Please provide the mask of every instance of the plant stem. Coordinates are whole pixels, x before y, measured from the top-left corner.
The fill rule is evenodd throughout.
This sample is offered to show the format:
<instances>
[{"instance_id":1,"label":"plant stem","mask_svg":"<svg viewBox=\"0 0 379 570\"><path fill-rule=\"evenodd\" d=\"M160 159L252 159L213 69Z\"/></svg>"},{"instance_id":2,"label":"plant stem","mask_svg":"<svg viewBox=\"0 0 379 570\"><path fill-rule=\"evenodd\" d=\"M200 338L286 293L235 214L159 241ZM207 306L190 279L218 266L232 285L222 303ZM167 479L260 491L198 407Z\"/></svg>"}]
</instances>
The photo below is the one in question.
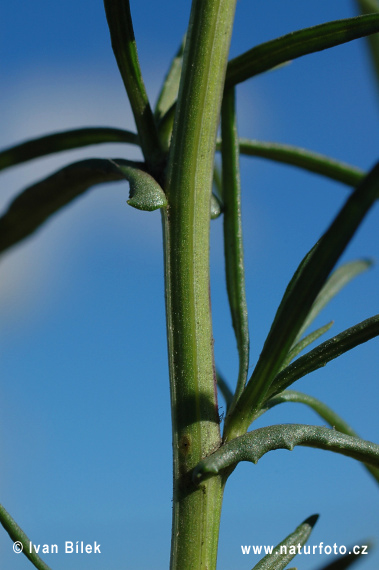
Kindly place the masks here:
<instances>
[{"instance_id":1,"label":"plant stem","mask_svg":"<svg viewBox=\"0 0 379 570\"><path fill-rule=\"evenodd\" d=\"M174 498L171 561L171 570L213 570L216 566L218 535L224 479L219 476L213 477L200 487L193 486L190 472L200 460L219 447L221 441L218 416L209 290L209 253L210 205L216 137L235 6L235 0L194 0L192 7L185 52L168 169L166 189L168 207L163 216L164 226L167 329L173 426Z\"/></svg>"}]
</instances>

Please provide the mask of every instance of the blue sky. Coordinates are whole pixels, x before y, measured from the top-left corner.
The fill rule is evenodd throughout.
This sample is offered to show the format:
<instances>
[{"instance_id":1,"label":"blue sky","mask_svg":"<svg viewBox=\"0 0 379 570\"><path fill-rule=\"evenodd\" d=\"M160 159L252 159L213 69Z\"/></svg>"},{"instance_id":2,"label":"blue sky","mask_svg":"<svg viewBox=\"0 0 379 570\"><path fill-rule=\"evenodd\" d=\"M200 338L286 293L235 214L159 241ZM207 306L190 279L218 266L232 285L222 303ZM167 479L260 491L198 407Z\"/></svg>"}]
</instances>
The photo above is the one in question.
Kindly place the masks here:
<instances>
[{"instance_id":1,"label":"blue sky","mask_svg":"<svg viewBox=\"0 0 379 570\"><path fill-rule=\"evenodd\" d=\"M127 206L128 188L124 183L97 188L58 215L31 239L15 248L0 261L1 379L0 447L3 461L0 500L35 543L58 543L60 554L44 557L54 570L72 567L79 569L167 569L169 560L171 512L171 431L163 296L162 245L159 213L141 213ZM135 129L112 52L102 2L58 2L14 0L3 8L0 26L1 123L0 146L5 147L27 138L69 128L97 125ZM227 485L220 538L219 569L249 570L258 560L241 554L240 544L275 544L313 512L322 515L308 544L354 545L379 536L377 487L357 462L316 450L295 449L291 454L282 450L265 456L256 466L241 464ZM377 161L379 100L364 41L358 41L293 62L285 68L260 76L238 87L240 136L302 145L367 169ZM350 191L345 186L261 160L242 158L241 166L247 293L252 344L251 363L255 363L285 287L300 260L327 227ZM372 341L299 382L295 387L322 399L342 414L365 439L378 440L378 341ZM232 57L259 43L303 27L355 15L353 0L307 2L274 0L259 2L239 0L231 49ZM131 6L142 69L149 95L154 103L161 80L185 30L191 2L132 2ZM236 375L237 359L223 276L222 221L212 222L212 298L216 362L231 384ZM379 271L377 266L355 280L325 311L316 324L335 320L332 335L378 312ZM20 188L81 157L137 157L135 149L110 144L39 160L2 175L1 208ZM342 259L346 261L361 257L378 258L378 206L374 207ZM300 405L289 404L270 411L256 426L285 422L320 423L319 419ZM22 570L32 566L24 557L15 555L6 532L0 532L0 559L4 568ZM66 540L102 543L101 555L76 556L60 553ZM298 557L298 570L317 570L329 557ZM361 568L378 568L379 545Z\"/></svg>"}]
</instances>

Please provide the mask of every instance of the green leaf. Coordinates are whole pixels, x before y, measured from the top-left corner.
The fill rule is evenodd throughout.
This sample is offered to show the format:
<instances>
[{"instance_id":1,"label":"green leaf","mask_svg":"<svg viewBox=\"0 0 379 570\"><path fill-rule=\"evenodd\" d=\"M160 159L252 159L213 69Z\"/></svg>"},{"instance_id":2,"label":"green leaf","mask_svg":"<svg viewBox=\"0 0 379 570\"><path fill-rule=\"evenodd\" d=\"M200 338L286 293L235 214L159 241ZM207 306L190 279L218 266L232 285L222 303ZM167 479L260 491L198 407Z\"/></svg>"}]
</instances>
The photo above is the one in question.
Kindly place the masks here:
<instances>
[{"instance_id":1,"label":"green leaf","mask_svg":"<svg viewBox=\"0 0 379 570\"><path fill-rule=\"evenodd\" d=\"M343 183L349 186L355 187L360 183L366 173L358 168L336 160L324 155L299 147L277 143L252 140L240 138L239 143L240 153L249 156L255 156L298 167ZM218 139L217 149L221 150L222 141Z\"/></svg>"},{"instance_id":2,"label":"green leaf","mask_svg":"<svg viewBox=\"0 0 379 570\"><path fill-rule=\"evenodd\" d=\"M300 357L291 364L282 370L275 378L268 392L268 396L271 397L277 394L292 384L300 378L326 365L327 363L355 347L374 338L379 335L379 315L376 315L346 330L321 344L303 356Z\"/></svg>"},{"instance_id":3,"label":"green leaf","mask_svg":"<svg viewBox=\"0 0 379 570\"><path fill-rule=\"evenodd\" d=\"M35 231L55 213L78 197L94 185L121 180L125 178L123 173L108 159L87 159L67 166L39 182L27 188L13 200L8 209L0 219L0 252L4 251L30 235ZM117 163L131 163L118 159ZM134 166L141 166L137 162Z\"/></svg>"},{"instance_id":4,"label":"green leaf","mask_svg":"<svg viewBox=\"0 0 379 570\"><path fill-rule=\"evenodd\" d=\"M290 60L312 53L326 49L375 33L379 31L379 15L373 14L334 21L297 31L257 46L230 61L227 69L226 84L227 88L237 84Z\"/></svg>"},{"instance_id":5,"label":"green leaf","mask_svg":"<svg viewBox=\"0 0 379 570\"><path fill-rule=\"evenodd\" d=\"M336 430L323 427L298 424L283 424L261 428L238 437L221 446L218 450L198 463L193 472L193 483L199 483L206 475L217 474L224 469L234 466L241 461L247 461L256 464L261 457L271 451L278 449L285 449L292 451L295 446L304 446L322 449L345 455L378 468L379 464L379 445L359 438L344 434Z\"/></svg>"},{"instance_id":6,"label":"green leaf","mask_svg":"<svg viewBox=\"0 0 379 570\"><path fill-rule=\"evenodd\" d=\"M278 394L267 402L266 409L270 409L279 404L287 402L298 403L306 405L312 409L325 421L334 429L351 436L356 437L360 437L340 416L324 403L310 395L300 392L291 390L287 390ZM379 469L368 465L364 465L369 472L376 480L379 484Z\"/></svg>"},{"instance_id":7,"label":"green leaf","mask_svg":"<svg viewBox=\"0 0 379 570\"><path fill-rule=\"evenodd\" d=\"M226 405L226 410L228 411L233 400L233 393L226 381L223 377L219 372L220 371L216 370L217 385L225 401Z\"/></svg>"},{"instance_id":8,"label":"green leaf","mask_svg":"<svg viewBox=\"0 0 379 570\"><path fill-rule=\"evenodd\" d=\"M157 102L154 115L157 121L159 122L161 118L165 115L176 102L178 93L181 74L182 69L183 55L186 37L184 37L178 51L172 61L168 72L166 76L160 93Z\"/></svg>"},{"instance_id":9,"label":"green leaf","mask_svg":"<svg viewBox=\"0 0 379 570\"><path fill-rule=\"evenodd\" d=\"M369 44L373 66L377 81L379 86L379 34L373 34L367 38ZM379 12L379 4L378 0L357 0L357 3L362 13L365 14L375 13Z\"/></svg>"},{"instance_id":10,"label":"green leaf","mask_svg":"<svg viewBox=\"0 0 379 570\"><path fill-rule=\"evenodd\" d=\"M379 162L350 196L328 229L300 264L285 293L279 307L255 369L239 401L234 416L229 418L229 425L225 426L227 439L231 439L247 430L251 419L267 397L270 386L281 368L310 311L317 296L323 287L331 271L373 204L379 195ZM360 332L364 338L372 324ZM361 334L353 335L355 340Z\"/></svg>"},{"instance_id":11,"label":"green leaf","mask_svg":"<svg viewBox=\"0 0 379 570\"><path fill-rule=\"evenodd\" d=\"M300 330L295 341L296 343L305 331L306 331L324 307L330 302L333 297L337 295L342 288L358 275L368 269L372 266L372 261L363 259L346 263L335 270L330 276L316 298L309 313Z\"/></svg>"},{"instance_id":12,"label":"green leaf","mask_svg":"<svg viewBox=\"0 0 379 570\"><path fill-rule=\"evenodd\" d=\"M235 107L235 97L234 88L224 92L221 116L221 128L223 141L222 152L222 179L223 197L224 247L226 278L228 298L237 345L239 360L239 368L235 398L235 402L242 392L246 383L249 364L249 341L248 318L245 287L244 264L241 210L241 197L239 163L239 146Z\"/></svg>"},{"instance_id":13,"label":"green leaf","mask_svg":"<svg viewBox=\"0 0 379 570\"><path fill-rule=\"evenodd\" d=\"M137 209L147 211L152 211L167 206L167 200L164 192L156 180L149 174L131 164L123 164L118 161L110 160L122 173L130 185L130 196L127 202L129 205Z\"/></svg>"},{"instance_id":14,"label":"green leaf","mask_svg":"<svg viewBox=\"0 0 379 570\"><path fill-rule=\"evenodd\" d=\"M112 143L126 143L135 145L139 145L138 135L129 131L114 128L100 127L92 127L65 131L48 135L22 143L4 150L0 154L0 170L2 170L30 160L51 154L64 151L97 144Z\"/></svg>"},{"instance_id":15,"label":"green leaf","mask_svg":"<svg viewBox=\"0 0 379 570\"><path fill-rule=\"evenodd\" d=\"M18 553L22 550L23 554L27 557L38 570L51 570L51 568L38 556L34 550L30 554L29 547L31 541L2 505L0 505L0 522L14 543L17 543Z\"/></svg>"},{"instance_id":16,"label":"green leaf","mask_svg":"<svg viewBox=\"0 0 379 570\"><path fill-rule=\"evenodd\" d=\"M164 162L164 156L160 144L160 140L152 111L150 105L140 69L130 9L129 0L104 0L105 11L110 32L112 47L125 88L129 99L136 124L142 151L150 171L154 174L161 175Z\"/></svg>"},{"instance_id":17,"label":"green leaf","mask_svg":"<svg viewBox=\"0 0 379 570\"><path fill-rule=\"evenodd\" d=\"M358 554L354 554L353 550L354 546L358 544L358 540L355 544L347 548L347 553L338 557L337 559L323 567L317 570L345 570L349 568L359 560L360 556L369 554L368 548L373 546L369 541L365 541L365 545L362 544L362 541L360 542L361 546L361 550ZM367 547L367 550L362 548L363 546Z\"/></svg>"},{"instance_id":18,"label":"green leaf","mask_svg":"<svg viewBox=\"0 0 379 570\"><path fill-rule=\"evenodd\" d=\"M321 327L309 334L301 340L295 344L294 344L293 348L289 351L287 358L283 361L282 369L289 365L294 358L295 358L308 346L329 330L333 324L333 320L331 322Z\"/></svg>"},{"instance_id":19,"label":"green leaf","mask_svg":"<svg viewBox=\"0 0 379 570\"><path fill-rule=\"evenodd\" d=\"M217 163L214 164L213 183L213 192L217 195L221 202L222 202L223 191L222 184L222 176L221 169Z\"/></svg>"},{"instance_id":20,"label":"green leaf","mask_svg":"<svg viewBox=\"0 0 379 570\"><path fill-rule=\"evenodd\" d=\"M171 139L176 109L176 105L181 75L183 60L183 55L185 44L185 36L181 45L171 64L169 71L164 81L155 109L155 119L158 125L158 129L162 147L166 152L169 150Z\"/></svg>"},{"instance_id":21,"label":"green leaf","mask_svg":"<svg viewBox=\"0 0 379 570\"><path fill-rule=\"evenodd\" d=\"M287 565L299 552L298 548L304 545L308 539L318 519L319 515L313 515L300 524L297 528L280 543L274 547L272 554L267 554L258 564L254 566L253 570L284 570Z\"/></svg>"}]
</instances>

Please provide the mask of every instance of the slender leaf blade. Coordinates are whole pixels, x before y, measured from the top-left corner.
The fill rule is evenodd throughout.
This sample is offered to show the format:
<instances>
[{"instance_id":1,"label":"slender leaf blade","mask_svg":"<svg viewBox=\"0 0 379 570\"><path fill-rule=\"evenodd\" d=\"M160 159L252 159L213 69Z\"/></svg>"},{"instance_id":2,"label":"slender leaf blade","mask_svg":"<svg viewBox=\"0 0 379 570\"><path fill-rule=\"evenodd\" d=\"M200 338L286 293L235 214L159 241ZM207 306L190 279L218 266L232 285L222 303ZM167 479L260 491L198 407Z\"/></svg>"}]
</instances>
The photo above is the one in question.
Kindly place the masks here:
<instances>
[{"instance_id":1,"label":"slender leaf blade","mask_svg":"<svg viewBox=\"0 0 379 570\"><path fill-rule=\"evenodd\" d=\"M145 87L140 67L132 21L129 0L103 0L111 38L112 47L123 82L130 102L136 125L143 154L151 172L159 176L164 162L164 158L156 125Z\"/></svg>"},{"instance_id":2,"label":"slender leaf blade","mask_svg":"<svg viewBox=\"0 0 379 570\"><path fill-rule=\"evenodd\" d=\"M256 464L261 457L272 450L280 449L293 450L295 446L304 446L327 450L347 456L377 468L379 467L379 445L363 439L344 434L338 431L324 427L298 424L282 424L257 429L236 438L223 445L215 452L197 464L193 472L193 482L198 483L207 475L219 473L223 470L234 466L241 461L247 461Z\"/></svg>"},{"instance_id":3,"label":"slender leaf blade","mask_svg":"<svg viewBox=\"0 0 379 570\"><path fill-rule=\"evenodd\" d=\"M361 550L358 554L354 554L353 550L355 545L358 544L358 541L347 549L347 553L338 557L337 559L323 567L317 570L345 570L349 568L359 560L362 555L366 555L370 552L366 551L363 551L363 548ZM363 546L369 547L373 545L369 541L365 541L366 543L365 545L361 544L362 548Z\"/></svg>"},{"instance_id":4,"label":"slender leaf blade","mask_svg":"<svg viewBox=\"0 0 379 570\"><path fill-rule=\"evenodd\" d=\"M264 72L288 61L351 41L375 33L379 32L379 14L371 14L352 18L334 21L297 31L257 46L230 61L227 69L226 84L227 88L242 82L260 73Z\"/></svg>"},{"instance_id":5,"label":"slender leaf blade","mask_svg":"<svg viewBox=\"0 0 379 570\"><path fill-rule=\"evenodd\" d=\"M306 354L300 357L291 364L282 370L275 378L268 392L268 396L271 397L277 394L292 384L300 378L324 366L329 362L337 357L361 344L378 336L379 334L379 315L376 315L346 330L321 344Z\"/></svg>"},{"instance_id":6,"label":"slender leaf blade","mask_svg":"<svg viewBox=\"0 0 379 570\"><path fill-rule=\"evenodd\" d=\"M250 419L261 406L265 399L271 384L281 368L315 300L325 283L331 271L363 220L365 216L379 195L379 162L350 196L338 214L329 228L303 260L287 288L274 320L255 369L239 401L234 417L230 416L226 434L226 439L231 439L237 435L244 433L250 424Z\"/></svg>"},{"instance_id":7,"label":"slender leaf blade","mask_svg":"<svg viewBox=\"0 0 379 570\"><path fill-rule=\"evenodd\" d=\"M54 214L77 198L93 186L109 182L122 180L126 177L109 159L89 159L69 165L27 188L16 197L0 219L0 253L32 234ZM119 164L132 164L122 159L116 159ZM141 164L133 163L137 166Z\"/></svg>"},{"instance_id":8,"label":"slender leaf blade","mask_svg":"<svg viewBox=\"0 0 379 570\"><path fill-rule=\"evenodd\" d=\"M177 99L182 68L183 56L186 38L184 37L180 46L172 61L168 72L166 76L160 93L157 101L154 114L157 121L159 121L175 103Z\"/></svg>"},{"instance_id":9,"label":"slender leaf blade","mask_svg":"<svg viewBox=\"0 0 379 570\"><path fill-rule=\"evenodd\" d=\"M239 143L240 153L249 156L253 156L267 159L285 164L299 167L313 173L321 175L342 183L349 186L356 187L361 181L365 174L362 170L356 167L310 150L295 146L273 142L260 141L240 138ZM217 149L221 150L222 141L218 139Z\"/></svg>"},{"instance_id":10,"label":"slender leaf blade","mask_svg":"<svg viewBox=\"0 0 379 570\"><path fill-rule=\"evenodd\" d=\"M372 34L367 39L370 49L372 62L378 85L379 85L379 34ZM362 14L371 14L379 11L379 4L378 0L357 0L358 7L359 7Z\"/></svg>"},{"instance_id":11,"label":"slender leaf blade","mask_svg":"<svg viewBox=\"0 0 379 570\"><path fill-rule=\"evenodd\" d=\"M222 176L224 224L224 249L226 278L228 298L237 345L239 360L239 367L237 385L234 399L235 403L243 390L246 383L249 364L249 346L250 346L245 285L243 245L241 210L241 196L239 162L239 146L235 106L235 93L233 88L224 93L221 116L221 128L223 141L222 150Z\"/></svg>"},{"instance_id":12,"label":"slender leaf blade","mask_svg":"<svg viewBox=\"0 0 379 570\"><path fill-rule=\"evenodd\" d=\"M178 94L183 62L183 55L186 37L184 37L179 49L172 61L158 98L154 113L163 150L168 151L170 145L176 109L176 103Z\"/></svg>"},{"instance_id":13,"label":"slender leaf blade","mask_svg":"<svg viewBox=\"0 0 379 570\"><path fill-rule=\"evenodd\" d=\"M129 131L115 128L103 127L93 127L65 131L48 135L27 141L4 150L0 152L0 170L1 170L38 158L54 153L65 151L92 145L108 143L123 143L139 145L138 135Z\"/></svg>"},{"instance_id":14,"label":"slender leaf blade","mask_svg":"<svg viewBox=\"0 0 379 570\"><path fill-rule=\"evenodd\" d=\"M225 401L227 411L228 411L232 403L233 399L233 393L228 384L221 374L220 374L218 370L216 372L217 383L219 390L221 393Z\"/></svg>"},{"instance_id":15,"label":"slender leaf blade","mask_svg":"<svg viewBox=\"0 0 379 570\"><path fill-rule=\"evenodd\" d=\"M279 404L287 402L298 403L306 405L312 409L325 421L334 429L351 436L355 437L359 437L359 436L348 423L343 420L338 414L323 402L314 397L304 393L292 390L287 390L278 394L267 402L267 410ZM379 484L379 469L368 465L364 465L365 467L376 480Z\"/></svg>"},{"instance_id":16,"label":"slender leaf blade","mask_svg":"<svg viewBox=\"0 0 379 570\"><path fill-rule=\"evenodd\" d=\"M363 259L346 263L335 270L330 276L316 298L297 336L296 343L322 310L341 290L345 286L357 276L368 269L372 266L372 261L367 259Z\"/></svg>"},{"instance_id":17,"label":"slender leaf blade","mask_svg":"<svg viewBox=\"0 0 379 570\"><path fill-rule=\"evenodd\" d=\"M272 554L267 554L261 561L256 564L252 570L284 570L288 564L298 553L298 545L303 546L307 541L318 519L319 515L313 515L305 520L289 535L282 541L274 547Z\"/></svg>"},{"instance_id":18,"label":"slender leaf blade","mask_svg":"<svg viewBox=\"0 0 379 570\"><path fill-rule=\"evenodd\" d=\"M301 340L297 342L289 352L287 358L283 361L282 369L289 365L293 359L297 356L308 346L329 330L333 324L333 320L331 322L317 329L305 337Z\"/></svg>"}]
</instances>

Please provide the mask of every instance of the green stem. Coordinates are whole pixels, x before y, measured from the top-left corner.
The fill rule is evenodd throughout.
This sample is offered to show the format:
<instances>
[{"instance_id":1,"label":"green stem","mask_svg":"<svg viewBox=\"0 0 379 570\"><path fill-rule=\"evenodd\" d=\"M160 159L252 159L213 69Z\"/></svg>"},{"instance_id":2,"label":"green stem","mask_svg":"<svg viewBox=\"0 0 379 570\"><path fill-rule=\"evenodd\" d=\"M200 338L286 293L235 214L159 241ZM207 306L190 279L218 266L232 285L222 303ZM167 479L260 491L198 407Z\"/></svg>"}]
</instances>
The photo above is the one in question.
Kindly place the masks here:
<instances>
[{"instance_id":1,"label":"green stem","mask_svg":"<svg viewBox=\"0 0 379 570\"><path fill-rule=\"evenodd\" d=\"M186 45L168 169L166 191L169 205L164 215L166 306L173 431L174 477L174 498L171 561L171 570L213 570L216 566L218 535L224 479L220 476L213 477L200 488L194 486L191 479L191 470L204 457L219 447L221 441L218 416L209 291L209 253L210 207L216 137L235 6L235 0L194 0L192 8Z\"/></svg>"},{"instance_id":2,"label":"green stem","mask_svg":"<svg viewBox=\"0 0 379 570\"><path fill-rule=\"evenodd\" d=\"M32 543L28 537L2 505L0 505L0 522L14 543L15 552L22 552L38 570L52 570L38 555L33 548L30 547Z\"/></svg>"}]
</instances>

